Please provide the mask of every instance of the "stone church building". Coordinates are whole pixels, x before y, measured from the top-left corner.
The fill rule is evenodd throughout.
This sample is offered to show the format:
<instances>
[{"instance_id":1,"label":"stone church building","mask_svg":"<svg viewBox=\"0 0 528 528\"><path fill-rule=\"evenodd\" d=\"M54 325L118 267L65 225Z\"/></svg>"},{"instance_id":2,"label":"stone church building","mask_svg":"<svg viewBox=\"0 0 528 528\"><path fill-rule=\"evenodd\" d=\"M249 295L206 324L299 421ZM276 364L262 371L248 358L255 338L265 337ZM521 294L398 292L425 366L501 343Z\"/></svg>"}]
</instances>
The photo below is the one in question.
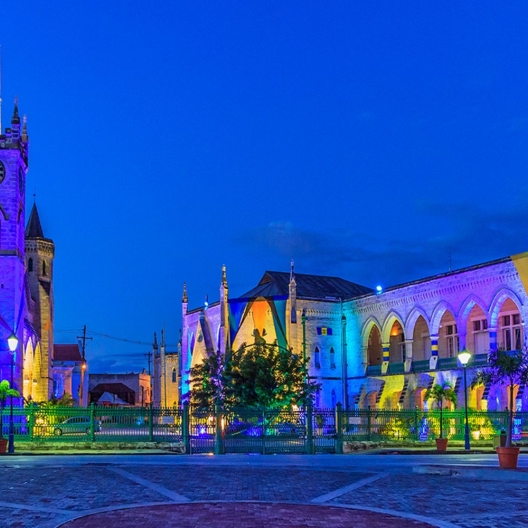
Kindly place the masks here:
<instances>
[{"instance_id":1,"label":"stone church building","mask_svg":"<svg viewBox=\"0 0 528 528\"><path fill-rule=\"evenodd\" d=\"M60 397L67 391L77 401L81 362L77 345L54 346L54 324L53 263L55 252L54 242L44 235L36 204L32 206L28 222L25 226L26 179L28 170L28 156L29 140L25 116L21 124L17 101L15 102L11 125L3 133L0 126L0 380L11 380L11 369L13 369L13 386L18 389L25 400L48 401L53 395ZM6 339L13 335L17 336L18 344L14 354L10 353Z\"/></svg>"},{"instance_id":2,"label":"stone church building","mask_svg":"<svg viewBox=\"0 0 528 528\"><path fill-rule=\"evenodd\" d=\"M465 348L473 354L468 367L468 385L478 369L486 365L488 351L499 346L512 350L525 347L528 321L528 252L376 291L341 278L293 273L293 264L290 272L266 272L256 286L240 297L229 299L225 266L222 271L219 302L189 310L185 290L182 301L181 388L183 400L188 396L190 368L201 362L210 351L236 349L244 343L248 345L262 339L268 343L277 343L307 357L310 376L323 385L314 403L319 407L334 407L338 401L347 409L362 408L408 409L425 408L424 391L435 383L450 382L458 393L459 401L463 401L463 368L456 356ZM469 407L476 409L503 410L508 404L508 396L503 386L480 387L469 390ZM528 410L528 391L522 386L515 388L516 409Z\"/></svg>"}]
</instances>

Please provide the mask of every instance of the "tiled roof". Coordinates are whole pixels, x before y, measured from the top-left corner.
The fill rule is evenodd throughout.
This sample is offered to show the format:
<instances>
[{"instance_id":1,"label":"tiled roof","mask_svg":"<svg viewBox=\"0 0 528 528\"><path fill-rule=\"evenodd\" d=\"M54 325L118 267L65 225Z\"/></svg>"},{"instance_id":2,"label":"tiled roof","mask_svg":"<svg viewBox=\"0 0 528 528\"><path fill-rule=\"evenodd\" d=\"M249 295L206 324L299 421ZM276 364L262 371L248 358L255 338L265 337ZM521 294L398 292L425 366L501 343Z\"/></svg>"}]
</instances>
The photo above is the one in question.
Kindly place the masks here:
<instances>
[{"instance_id":1,"label":"tiled roof","mask_svg":"<svg viewBox=\"0 0 528 528\"><path fill-rule=\"evenodd\" d=\"M56 361L67 361L80 362L82 361L82 357L77 344L54 344L53 351L53 359Z\"/></svg>"},{"instance_id":2,"label":"tiled roof","mask_svg":"<svg viewBox=\"0 0 528 528\"><path fill-rule=\"evenodd\" d=\"M328 299L335 300L340 299L344 300L359 296L366 294L372 293L373 289L337 277L333 277L307 274L295 274L297 298ZM286 272L266 271L264 275L257 286L240 297L242 298L271 297L278 297L282 296L287 297L289 293L290 273Z\"/></svg>"}]
</instances>

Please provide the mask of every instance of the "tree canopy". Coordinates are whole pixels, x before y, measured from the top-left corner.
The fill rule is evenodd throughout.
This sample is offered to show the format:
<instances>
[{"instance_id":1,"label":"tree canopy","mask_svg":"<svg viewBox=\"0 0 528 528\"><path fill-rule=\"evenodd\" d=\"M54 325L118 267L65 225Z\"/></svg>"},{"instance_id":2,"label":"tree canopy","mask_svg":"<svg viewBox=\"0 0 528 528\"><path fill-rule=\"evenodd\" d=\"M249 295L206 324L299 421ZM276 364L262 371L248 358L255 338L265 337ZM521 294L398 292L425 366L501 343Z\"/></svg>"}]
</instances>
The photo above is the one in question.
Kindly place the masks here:
<instances>
[{"instance_id":1,"label":"tree canopy","mask_svg":"<svg viewBox=\"0 0 528 528\"><path fill-rule=\"evenodd\" d=\"M488 368L478 372L471 385L473 387L480 385L502 385L508 387L509 399L508 428L507 433L506 446L511 446L513 426L514 398L514 386L528 383L528 349L510 351L499 347L495 350L490 351L488 358Z\"/></svg>"},{"instance_id":2,"label":"tree canopy","mask_svg":"<svg viewBox=\"0 0 528 528\"><path fill-rule=\"evenodd\" d=\"M306 367L301 356L276 344L256 343L248 346L243 345L237 350L228 354L227 358L218 352L212 353L200 364L190 370L191 403L200 407L208 407L216 402L231 406L242 406L250 408L287 408L293 405L307 405L321 385L308 378Z\"/></svg>"}]
</instances>

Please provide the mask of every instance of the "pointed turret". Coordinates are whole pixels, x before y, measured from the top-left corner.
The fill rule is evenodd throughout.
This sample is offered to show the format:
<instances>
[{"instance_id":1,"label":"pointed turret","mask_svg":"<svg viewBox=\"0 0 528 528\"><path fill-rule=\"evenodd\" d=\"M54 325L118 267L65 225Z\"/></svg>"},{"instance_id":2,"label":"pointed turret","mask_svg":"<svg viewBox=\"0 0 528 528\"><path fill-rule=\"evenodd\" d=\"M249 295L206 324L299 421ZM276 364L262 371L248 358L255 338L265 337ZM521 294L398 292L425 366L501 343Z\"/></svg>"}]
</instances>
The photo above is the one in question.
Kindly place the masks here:
<instances>
[{"instance_id":1,"label":"pointed turret","mask_svg":"<svg viewBox=\"0 0 528 528\"><path fill-rule=\"evenodd\" d=\"M183 286L182 303L188 303L188 299L186 283L184 282Z\"/></svg>"},{"instance_id":2,"label":"pointed turret","mask_svg":"<svg viewBox=\"0 0 528 528\"><path fill-rule=\"evenodd\" d=\"M222 265L222 279L220 289L220 323L218 345L220 352L225 353L229 347L229 319L228 296L228 287L226 271L226 266Z\"/></svg>"},{"instance_id":3,"label":"pointed turret","mask_svg":"<svg viewBox=\"0 0 528 528\"><path fill-rule=\"evenodd\" d=\"M296 314L297 316L296 309L296 285L294 269L294 262L292 258L291 263L290 278L289 289L290 311L290 321L293 325L297 323Z\"/></svg>"},{"instance_id":4,"label":"pointed turret","mask_svg":"<svg viewBox=\"0 0 528 528\"><path fill-rule=\"evenodd\" d=\"M15 97L14 105L13 116L11 121L12 125L20 125L20 120L18 108L18 97Z\"/></svg>"},{"instance_id":5,"label":"pointed turret","mask_svg":"<svg viewBox=\"0 0 528 528\"><path fill-rule=\"evenodd\" d=\"M27 118L25 114L23 117L23 124L22 135L21 137L22 141L27 143L28 142L27 125Z\"/></svg>"},{"instance_id":6,"label":"pointed turret","mask_svg":"<svg viewBox=\"0 0 528 528\"><path fill-rule=\"evenodd\" d=\"M26 227L25 234L26 238L40 238L45 239L42 228L37 208L36 203L34 203L31 211L30 216L28 223Z\"/></svg>"}]
</instances>

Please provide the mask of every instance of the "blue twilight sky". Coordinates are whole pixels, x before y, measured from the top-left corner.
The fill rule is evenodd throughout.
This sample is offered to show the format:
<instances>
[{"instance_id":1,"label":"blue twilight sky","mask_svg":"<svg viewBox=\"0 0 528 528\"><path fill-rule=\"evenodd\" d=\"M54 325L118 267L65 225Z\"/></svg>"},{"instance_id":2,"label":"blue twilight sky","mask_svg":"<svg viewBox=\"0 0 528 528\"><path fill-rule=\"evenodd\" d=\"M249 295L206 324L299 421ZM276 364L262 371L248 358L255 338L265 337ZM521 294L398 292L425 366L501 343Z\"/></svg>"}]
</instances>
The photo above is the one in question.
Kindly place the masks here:
<instances>
[{"instance_id":1,"label":"blue twilight sky","mask_svg":"<svg viewBox=\"0 0 528 528\"><path fill-rule=\"evenodd\" d=\"M90 331L147 343L165 325L168 343L176 344L179 332L182 284L187 281L191 308L217 299L222 264L226 263L231 296L253 288L266 269L287 271L293 257L297 272L336 275L369 286L387 286L448 271L450 255L453 269L528 250L526 231L528 215L528 6L527 2L319 1L84 1L32 1L0 4L0 40L3 52L3 101L4 127L11 115L13 96L19 95L20 112L27 114L31 144L27 205L28 214L35 192L45 235L56 243L55 276L56 342L74 342L84 323ZM127 343L95 335L87 350L91 372L137 370L146 365L148 345Z\"/></svg>"}]
</instances>

